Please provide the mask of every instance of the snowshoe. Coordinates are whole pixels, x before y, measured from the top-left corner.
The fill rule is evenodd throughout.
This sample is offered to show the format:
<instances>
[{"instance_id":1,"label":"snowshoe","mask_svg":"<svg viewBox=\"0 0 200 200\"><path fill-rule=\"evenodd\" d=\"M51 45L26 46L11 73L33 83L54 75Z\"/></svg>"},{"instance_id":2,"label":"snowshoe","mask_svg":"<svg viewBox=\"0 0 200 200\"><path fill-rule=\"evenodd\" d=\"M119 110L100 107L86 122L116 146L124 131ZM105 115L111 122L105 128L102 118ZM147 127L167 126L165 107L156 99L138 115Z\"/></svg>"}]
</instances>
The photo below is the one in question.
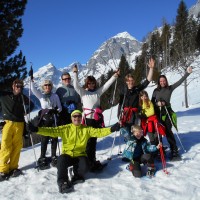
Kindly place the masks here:
<instances>
[{"instance_id":1,"label":"snowshoe","mask_svg":"<svg viewBox=\"0 0 200 200\"><path fill-rule=\"evenodd\" d=\"M173 150L171 153L170 161L181 161L182 159L178 152L178 150Z\"/></svg>"},{"instance_id":2,"label":"snowshoe","mask_svg":"<svg viewBox=\"0 0 200 200\"><path fill-rule=\"evenodd\" d=\"M134 167L132 163L129 163L126 167L127 170L131 172L133 171Z\"/></svg>"},{"instance_id":3,"label":"snowshoe","mask_svg":"<svg viewBox=\"0 0 200 200\"><path fill-rule=\"evenodd\" d=\"M1 172L0 173L0 182L4 181L9 179L9 174L8 174Z\"/></svg>"},{"instance_id":4,"label":"snowshoe","mask_svg":"<svg viewBox=\"0 0 200 200\"><path fill-rule=\"evenodd\" d=\"M52 167L56 167L57 165L57 156L53 156L55 157L52 157L51 162L52 163L50 163Z\"/></svg>"},{"instance_id":5,"label":"snowshoe","mask_svg":"<svg viewBox=\"0 0 200 200\"><path fill-rule=\"evenodd\" d=\"M49 163L47 158L46 157L44 158L39 158L38 161L38 166L40 170L43 170L51 168L50 167Z\"/></svg>"},{"instance_id":6,"label":"snowshoe","mask_svg":"<svg viewBox=\"0 0 200 200\"><path fill-rule=\"evenodd\" d=\"M73 186L70 181L65 181L67 182L60 183L58 184L59 190L59 192L63 194L64 193L68 193L73 191L74 190Z\"/></svg>"},{"instance_id":7,"label":"snowshoe","mask_svg":"<svg viewBox=\"0 0 200 200\"><path fill-rule=\"evenodd\" d=\"M147 177L151 178L155 176L155 168L153 167L148 167L146 175Z\"/></svg>"},{"instance_id":8,"label":"snowshoe","mask_svg":"<svg viewBox=\"0 0 200 200\"><path fill-rule=\"evenodd\" d=\"M86 182L85 181L84 177L78 174L75 174L72 178L71 182L72 182L73 185L80 183Z\"/></svg>"},{"instance_id":9,"label":"snowshoe","mask_svg":"<svg viewBox=\"0 0 200 200\"><path fill-rule=\"evenodd\" d=\"M178 156L174 156L170 157L170 161L174 162L173 161L175 162L176 161L181 161L182 159L180 155L176 155Z\"/></svg>"},{"instance_id":10,"label":"snowshoe","mask_svg":"<svg viewBox=\"0 0 200 200\"><path fill-rule=\"evenodd\" d=\"M21 170L19 169L15 169L11 171L9 175L11 176L9 177L17 177L23 174Z\"/></svg>"},{"instance_id":11,"label":"snowshoe","mask_svg":"<svg viewBox=\"0 0 200 200\"><path fill-rule=\"evenodd\" d=\"M106 165L107 167L107 163L101 164L100 161L94 161L93 163L92 161L90 168L90 172L101 172Z\"/></svg>"}]
</instances>

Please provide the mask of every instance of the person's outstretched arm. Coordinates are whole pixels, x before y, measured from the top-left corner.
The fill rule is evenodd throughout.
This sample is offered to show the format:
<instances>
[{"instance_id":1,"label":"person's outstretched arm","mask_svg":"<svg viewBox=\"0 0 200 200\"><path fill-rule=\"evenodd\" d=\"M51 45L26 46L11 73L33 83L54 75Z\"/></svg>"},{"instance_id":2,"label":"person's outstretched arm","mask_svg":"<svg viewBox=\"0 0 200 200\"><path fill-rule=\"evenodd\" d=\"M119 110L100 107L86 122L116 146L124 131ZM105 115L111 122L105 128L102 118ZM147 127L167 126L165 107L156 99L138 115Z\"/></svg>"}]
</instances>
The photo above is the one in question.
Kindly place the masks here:
<instances>
[{"instance_id":1,"label":"person's outstretched arm","mask_svg":"<svg viewBox=\"0 0 200 200\"><path fill-rule=\"evenodd\" d=\"M155 60L152 58L150 58L148 63L149 71L147 78L148 81L150 82L152 80L154 67L155 67Z\"/></svg>"}]
</instances>

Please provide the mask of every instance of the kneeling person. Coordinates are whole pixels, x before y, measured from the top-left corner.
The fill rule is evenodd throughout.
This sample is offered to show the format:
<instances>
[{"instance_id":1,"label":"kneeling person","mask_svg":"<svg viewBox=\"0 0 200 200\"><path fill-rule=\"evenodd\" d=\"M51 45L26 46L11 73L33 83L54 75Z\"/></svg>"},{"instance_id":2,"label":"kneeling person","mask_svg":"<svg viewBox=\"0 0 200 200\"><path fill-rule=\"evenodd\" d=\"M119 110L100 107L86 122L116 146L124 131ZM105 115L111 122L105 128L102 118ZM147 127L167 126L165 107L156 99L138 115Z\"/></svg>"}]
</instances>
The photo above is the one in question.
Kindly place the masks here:
<instances>
[{"instance_id":1,"label":"kneeling person","mask_svg":"<svg viewBox=\"0 0 200 200\"><path fill-rule=\"evenodd\" d=\"M138 178L142 176L141 168L140 164L143 163L143 164L147 164L147 171L146 175L151 177L154 176L155 172L154 161L153 157L151 153L157 151L162 145L160 142L157 146L149 144L146 138L144 138L142 129L141 127L137 125L133 125L131 128L131 131L133 134L130 139L128 144L132 146L132 159L129 165L129 168L133 175L133 176L138 177Z\"/></svg>"},{"instance_id":2,"label":"kneeling person","mask_svg":"<svg viewBox=\"0 0 200 200\"><path fill-rule=\"evenodd\" d=\"M73 190L73 185L80 182L84 182L83 174L87 172L89 168L88 164L88 160L86 152L86 148L88 139L92 137L96 137L100 138L108 135L112 132L117 131L121 128L118 122L110 128L94 128L87 126L81 125L82 117L82 113L78 110L74 110L71 115L72 123L63 126L53 127L35 127L31 124L29 124L28 129L33 132L37 132L41 135L55 137L62 137L62 154L58 158L57 168L58 170L57 177L57 181L59 189L59 192L63 193L67 193ZM69 179L67 171L69 166L73 166L73 175L72 180ZM82 169L80 173L80 165Z\"/></svg>"}]
</instances>

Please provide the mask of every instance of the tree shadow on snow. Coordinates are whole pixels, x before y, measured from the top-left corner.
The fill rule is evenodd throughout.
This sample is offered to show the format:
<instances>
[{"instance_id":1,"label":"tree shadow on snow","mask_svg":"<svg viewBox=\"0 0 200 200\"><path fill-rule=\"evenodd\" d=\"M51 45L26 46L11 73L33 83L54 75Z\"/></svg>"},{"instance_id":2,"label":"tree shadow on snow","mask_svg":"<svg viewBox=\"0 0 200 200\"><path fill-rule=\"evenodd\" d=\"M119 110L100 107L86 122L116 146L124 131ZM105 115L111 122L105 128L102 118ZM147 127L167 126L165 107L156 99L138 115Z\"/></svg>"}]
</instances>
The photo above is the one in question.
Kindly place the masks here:
<instances>
[{"instance_id":1,"label":"tree shadow on snow","mask_svg":"<svg viewBox=\"0 0 200 200\"><path fill-rule=\"evenodd\" d=\"M176 112L176 113L178 117L185 116L193 116L200 115L199 112L200 114L200 108L195 108L188 110L184 111L180 111Z\"/></svg>"},{"instance_id":2,"label":"tree shadow on snow","mask_svg":"<svg viewBox=\"0 0 200 200\"><path fill-rule=\"evenodd\" d=\"M195 145L200 143L200 132L198 131L192 131L187 133L181 134L178 133L178 135L183 146L186 151L186 154L194 145L195 147ZM179 149L180 154L184 154L185 153L180 143L176 134L175 135L176 140L177 144L177 145L180 150Z\"/></svg>"}]
</instances>

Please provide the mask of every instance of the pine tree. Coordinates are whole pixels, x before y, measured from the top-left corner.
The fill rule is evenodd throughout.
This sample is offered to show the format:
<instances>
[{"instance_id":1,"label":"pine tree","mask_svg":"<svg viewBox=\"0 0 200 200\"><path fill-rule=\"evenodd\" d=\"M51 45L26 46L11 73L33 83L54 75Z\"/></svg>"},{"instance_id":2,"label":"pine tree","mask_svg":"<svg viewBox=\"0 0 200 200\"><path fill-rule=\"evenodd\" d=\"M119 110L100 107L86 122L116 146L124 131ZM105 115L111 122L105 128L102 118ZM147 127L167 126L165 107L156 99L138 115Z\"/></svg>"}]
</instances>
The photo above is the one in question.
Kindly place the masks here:
<instances>
[{"instance_id":1,"label":"pine tree","mask_svg":"<svg viewBox=\"0 0 200 200\"><path fill-rule=\"evenodd\" d=\"M120 76L119 78L118 76L116 88L115 95L114 94L115 87L116 81L101 97L101 106L103 110L110 108L112 106L116 105L119 101L119 95L124 91L125 81L125 76L129 73L133 74L134 69L131 69L127 61L125 56L123 55L122 54L121 59L119 64ZM114 71L112 70L110 70L107 75L106 77L103 75L101 76L100 81L101 83L101 87L112 75L113 77Z\"/></svg>"},{"instance_id":2,"label":"pine tree","mask_svg":"<svg viewBox=\"0 0 200 200\"><path fill-rule=\"evenodd\" d=\"M181 1L178 8L175 25L174 32L174 36L170 55L172 58L172 63L174 67L179 73L183 75L185 72L188 66L194 61L195 43L195 39L197 31L197 24L192 18L188 18L188 12L185 3ZM185 103L186 109L188 106L187 87L188 85L187 78L184 82Z\"/></svg>"},{"instance_id":3,"label":"pine tree","mask_svg":"<svg viewBox=\"0 0 200 200\"><path fill-rule=\"evenodd\" d=\"M19 45L19 39L22 35L23 32L22 21L21 17L23 16L26 4L27 4L27 0L1 0L0 3L0 72L1 76L0 81L0 90L7 89L11 86L12 82L17 78L19 79L23 79L26 77L27 73L25 66L26 62L25 58L22 53L22 51L21 50L18 54L12 55L15 53L16 49Z\"/></svg>"},{"instance_id":4,"label":"pine tree","mask_svg":"<svg viewBox=\"0 0 200 200\"><path fill-rule=\"evenodd\" d=\"M199 26L196 36L195 40L196 42L196 47L200 52L200 26Z\"/></svg>"},{"instance_id":5,"label":"pine tree","mask_svg":"<svg viewBox=\"0 0 200 200\"><path fill-rule=\"evenodd\" d=\"M170 25L165 21L164 20L162 31L162 33L160 37L162 56L162 63L161 63L159 71L160 71L164 68L168 66L170 63L169 55L170 49L170 41L169 43L171 36L171 32Z\"/></svg>"}]
</instances>

